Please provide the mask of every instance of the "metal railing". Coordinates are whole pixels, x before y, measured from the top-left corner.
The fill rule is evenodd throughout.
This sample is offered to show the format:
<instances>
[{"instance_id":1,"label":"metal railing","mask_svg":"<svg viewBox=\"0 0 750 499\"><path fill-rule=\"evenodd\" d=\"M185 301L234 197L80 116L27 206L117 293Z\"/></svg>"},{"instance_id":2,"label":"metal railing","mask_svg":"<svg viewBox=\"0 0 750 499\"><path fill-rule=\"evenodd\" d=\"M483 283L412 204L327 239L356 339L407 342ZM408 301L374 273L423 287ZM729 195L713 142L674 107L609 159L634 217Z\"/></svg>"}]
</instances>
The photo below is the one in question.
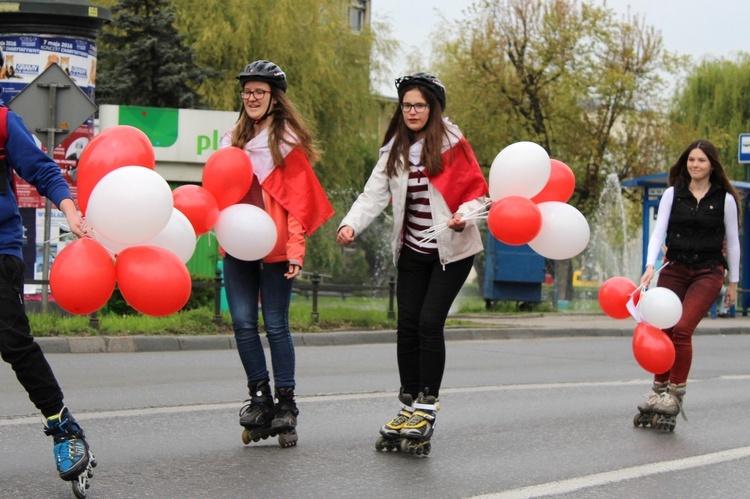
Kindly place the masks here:
<instances>
[{"instance_id":1,"label":"metal railing","mask_svg":"<svg viewBox=\"0 0 750 499\"><path fill-rule=\"evenodd\" d=\"M319 323L318 297L324 293L331 293L340 294L344 300L347 296L351 296L380 291L389 291L387 318L391 319L395 318L395 287L396 281L394 276L390 276L388 286L374 286L343 284L323 283L321 274L315 271L310 274L310 282L296 281L292 291L305 296L311 295L312 301L311 321ZM192 281L192 287L214 288L214 311L213 322L217 325L221 325L223 321L221 309L221 294L223 286L223 278L221 270L217 269L212 281ZM97 311L89 315L89 325L92 329L99 330L100 324ZM49 286L49 280L28 279L23 282L29 285Z\"/></svg>"}]
</instances>

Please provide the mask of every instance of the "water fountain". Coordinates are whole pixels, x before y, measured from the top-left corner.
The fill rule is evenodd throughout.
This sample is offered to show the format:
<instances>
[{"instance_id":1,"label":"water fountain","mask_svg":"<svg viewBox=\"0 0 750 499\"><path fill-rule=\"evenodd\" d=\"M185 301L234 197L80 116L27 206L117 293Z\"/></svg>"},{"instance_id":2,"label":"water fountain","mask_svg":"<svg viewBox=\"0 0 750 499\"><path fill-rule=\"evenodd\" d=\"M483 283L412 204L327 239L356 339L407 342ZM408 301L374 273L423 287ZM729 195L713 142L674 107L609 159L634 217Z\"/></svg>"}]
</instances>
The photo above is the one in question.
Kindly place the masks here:
<instances>
[{"instance_id":1,"label":"water fountain","mask_svg":"<svg viewBox=\"0 0 750 499\"><path fill-rule=\"evenodd\" d=\"M640 226L633 226L627 222L633 218L628 216L629 209L623 196L622 189L617 174L613 173L607 176L599 198L598 207L591 224L592 232L589 246L583 256L583 276L586 280L602 283L610 277L619 276L628 278L636 282L640 279L641 271L641 265L642 231Z\"/></svg>"}]
</instances>

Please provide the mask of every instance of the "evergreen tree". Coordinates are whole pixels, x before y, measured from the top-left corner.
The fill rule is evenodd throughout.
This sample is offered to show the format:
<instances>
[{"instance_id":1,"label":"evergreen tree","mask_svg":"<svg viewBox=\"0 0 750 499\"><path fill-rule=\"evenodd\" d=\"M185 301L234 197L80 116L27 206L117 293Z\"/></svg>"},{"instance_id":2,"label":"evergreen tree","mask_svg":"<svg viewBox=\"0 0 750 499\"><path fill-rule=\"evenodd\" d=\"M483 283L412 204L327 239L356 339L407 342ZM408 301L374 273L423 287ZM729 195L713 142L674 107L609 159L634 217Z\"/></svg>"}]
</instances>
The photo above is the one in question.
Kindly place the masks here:
<instances>
[{"instance_id":1,"label":"evergreen tree","mask_svg":"<svg viewBox=\"0 0 750 499\"><path fill-rule=\"evenodd\" d=\"M194 49L186 44L184 35L180 34L176 27L176 13L169 0L120 0L112 8L113 23L104 28L99 40L99 75L96 93L97 103L177 108L202 108L202 99L196 89L213 73L196 65Z\"/></svg>"}]
</instances>

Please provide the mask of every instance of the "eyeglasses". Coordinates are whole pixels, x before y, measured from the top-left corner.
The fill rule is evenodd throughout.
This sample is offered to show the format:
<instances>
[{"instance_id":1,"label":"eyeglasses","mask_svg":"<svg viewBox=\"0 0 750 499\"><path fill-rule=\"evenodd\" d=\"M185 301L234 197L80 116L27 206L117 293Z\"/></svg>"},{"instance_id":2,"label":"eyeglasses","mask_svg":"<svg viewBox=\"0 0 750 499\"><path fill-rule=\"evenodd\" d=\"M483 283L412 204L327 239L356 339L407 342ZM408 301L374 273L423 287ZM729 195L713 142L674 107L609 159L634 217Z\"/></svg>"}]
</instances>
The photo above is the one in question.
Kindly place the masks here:
<instances>
[{"instance_id":1,"label":"eyeglasses","mask_svg":"<svg viewBox=\"0 0 750 499\"><path fill-rule=\"evenodd\" d=\"M262 100L266 94L271 92L261 89L257 89L252 91L244 91L240 93L241 98L247 100L252 96L254 96L256 100Z\"/></svg>"},{"instance_id":2,"label":"eyeglasses","mask_svg":"<svg viewBox=\"0 0 750 499\"><path fill-rule=\"evenodd\" d=\"M428 107L429 109L429 104L423 103L412 104L410 103L401 103L400 106L404 113L409 113L413 108L417 114L423 113Z\"/></svg>"}]
</instances>

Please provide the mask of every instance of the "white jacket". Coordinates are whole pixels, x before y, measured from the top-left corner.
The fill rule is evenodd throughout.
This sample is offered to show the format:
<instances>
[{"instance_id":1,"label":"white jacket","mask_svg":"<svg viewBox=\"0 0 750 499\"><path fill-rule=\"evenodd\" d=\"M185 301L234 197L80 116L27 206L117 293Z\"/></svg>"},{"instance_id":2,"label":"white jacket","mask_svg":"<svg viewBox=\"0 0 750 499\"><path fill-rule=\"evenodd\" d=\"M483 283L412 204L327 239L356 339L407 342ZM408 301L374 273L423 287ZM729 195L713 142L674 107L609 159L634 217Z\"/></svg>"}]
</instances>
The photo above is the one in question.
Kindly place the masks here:
<instances>
[{"instance_id":1,"label":"white jacket","mask_svg":"<svg viewBox=\"0 0 750 499\"><path fill-rule=\"evenodd\" d=\"M355 201L347 214L339 225L339 231L344 225L352 228L356 236L366 229L370 224L387 206L389 202L393 202L393 228L391 236L391 243L395 266L397 264L403 243L403 226L405 218L407 187L409 172L403 168L403 159L399 160L400 164L397 175L389 178L385 171L388 154L383 154L373 170L362 192ZM437 234L436 240L440 260L443 266L481 252L483 247L480 233L475 220L467 220L465 229L460 232L449 229ZM428 190L432 216L434 224L446 223L453 215L439 191L429 182ZM481 197L461 205L456 212L465 214L479 208L484 202Z\"/></svg>"}]
</instances>

